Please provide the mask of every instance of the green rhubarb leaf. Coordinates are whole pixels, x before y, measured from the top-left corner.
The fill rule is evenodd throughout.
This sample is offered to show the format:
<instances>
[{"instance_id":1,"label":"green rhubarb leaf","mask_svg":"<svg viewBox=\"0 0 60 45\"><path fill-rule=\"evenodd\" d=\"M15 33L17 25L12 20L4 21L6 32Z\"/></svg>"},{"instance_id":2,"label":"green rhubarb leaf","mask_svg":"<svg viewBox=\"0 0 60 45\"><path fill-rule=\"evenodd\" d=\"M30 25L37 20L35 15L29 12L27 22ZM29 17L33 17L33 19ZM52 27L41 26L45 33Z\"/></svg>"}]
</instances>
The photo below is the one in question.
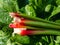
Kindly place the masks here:
<instances>
[{"instance_id":1,"label":"green rhubarb leaf","mask_svg":"<svg viewBox=\"0 0 60 45\"><path fill-rule=\"evenodd\" d=\"M60 36L57 36L55 41L54 39L56 45L60 45Z\"/></svg>"},{"instance_id":2,"label":"green rhubarb leaf","mask_svg":"<svg viewBox=\"0 0 60 45\"><path fill-rule=\"evenodd\" d=\"M1 10L0 15L0 22L7 24L9 24L11 21L12 20L11 17L10 17L8 12L3 12L5 11L2 12Z\"/></svg>"},{"instance_id":3,"label":"green rhubarb leaf","mask_svg":"<svg viewBox=\"0 0 60 45\"><path fill-rule=\"evenodd\" d=\"M3 6L2 8L0 7L0 22L5 23L5 24L9 24L11 22L12 19L10 18L9 14L6 9L9 9L9 8L6 8L6 9L4 7L3 5L7 3L4 3L2 0L0 4ZM6 5L5 6L10 7ZM6 0L5 1L6 2ZM3 2L3 3L2 2ZM1 3L2 3L2 4Z\"/></svg>"},{"instance_id":4,"label":"green rhubarb leaf","mask_svg":"<svg viewBox=\"0 0 60 45\"><path fill-rule=\"evenodd\" d=\"M10 37L7 41L7 45L23 45L18 42L11 42Z\"/></svg>"},{"instance_id":5,"label":"green rhubarb leaf","mask_svg":"<svg viewBox=\"0 0 60 45\"><path fill-rule=\"evenodd\" d=\"M12 45L12 44L9 38L7 41L7 45Z\"/></svg>"},{"instance_id":6,"label":"green rhubarb leaf","mask_svg":"<svg viewBox=\"0 0 60 45\"><path fill-rule=\"evenodd\" d=\"M56 0L56 4L59 5L60 5L60 0Z\"/></svg>"},{"instance_id":7,"label":"green rhubarb leaf","mask_svg":"<svg viewBox=\"0 0 60 45\"><path fill-rule=\"evenodd\" d=\"M11 22L12 19L11 19L11 17L9 16L9 12L7 12L7 10L4 7L0 8L0 22L8 24ZM6 6L6 5L5 5ZM8 7L9 7L9 6ZM8 9L9 9L9 8Z\"/></svg>"},{"instance_id":8,"label":"green rhubarb leaf","mask_svg":"<svg viewBox=\"0 0 60 45\"><path fill-rule=\"evenodd\" d=\"M2 3L3 5L3 0L0 0L0 8L4 7L3 6Z\"/></svg>"},{"instance_id":9,"label":"green rhubarb leaf","mask_svg":"<svg viewBox=\"0 0 60 45\"><path fill-rule=\"evenodd\" d=\"M49 19L59 13L60 13L60 6L59 6L54 10L53 10L51 14L48 19Z\"/></svg>"},{"instance_id":10,"label":"green rhubarb leaf","mask_svg":"<svg viewBox=\"0 0 60 45\"><path fill-rule=\"evenodd\" d=\"M0 45L6 45L7 39L8 41L8 36L6 36L6 35L1 29L0 32Z\"/></svg>"},{"instance_id":11,"label":"green rhubarb leaf","mask_svg":"<svg viewBox=\"0 0 60 45\"><path fill-rule=\"evenodd\" d=\"M5 0L3 2L3 9L7 10L9 12L19 12L19 7L17 3L17 0L7 0L9 1Z\"/></svg>"},{"instance_id":12,"label":"green rhubarb leaf","mask_svg":"<svg viewBox=\"0 0 60 45\"><path fill-rule=\"evenodd\" d=\"M35 1L35 5L39 7L42 7L39 5L42 5L42 0L33 0Z\"/></svg>"},{"instance_id":13,"label":"green rhubarb leaf","mask_svg":"<svg viewBox=\"0 0 60 45\"><path fill-rule=\"evenodd\" d=\"M16 35L13 36L15 37L11 37L11 41L13 42L17 42L23 44L29 44L30 42L30 40L28 36L21 36L16 34Z\"/></svg>"},{"instance_id":14,"label":"green rhubarb leaf","mask_svg":"<svg viewBox=\"0 0 60 45\"><path fill-rule=\"evenodd\" d=\"M48 36L43 36L42 39L47 42L49 43Z\"/></svg>"},{"instance_id":15,"label":"green rhubarb leaf","mask_svg":"<svg viewBox=\"0 0 60 45\"><path fill-rule=\"evenodd\" d=\"M50 39L51 41L49 45L54 45L54 37L52 36L50 36Z\"/></svg>"},{"instance_id":16,"label":"green rhubarb leaf","mask_svg":"<svg viewBox=\"0 0 60 45\"><path fill-rule=\"evenodd\" d=\"M59 23L60 23L60 20L57 20L54 22Z\"/></svg>"},{"instance_id":17,"label":"green rhubarb leaf","mask_svg":"<svg viewBox=\"0 0 60 45\"><path fill-rule=\"evenodd\" d=\"M11 27L10 29L8 25L6 25L2 27L2 31L7 35L9 34L11 36L13 31Z\"/></svg>"},{"instance_id":18,"label":"green rhubarb leaf","mask_svg":"<svg viewBox=\"0 0 60 45\"><path fill-rule=\"evenodd\" d=\"M35 17L36 15L34 8L30 5L26 5L25 8L26 15L32 16Z\"/></svg>"},{"instance_id":19,"label":"green rhubarb leaf","mask_svg":"<svg viewBox=\"0 0 60 45\"><path fill-rule=\"evenodd\" d=\"M49 12L51 8L51 4L48 4L45 8L45 12Z\"/></svg>"},{"instance_id":20,"label":"green rhubarb leaf","mask_svg":"<svg viewBox=\"0 0 60 45\"><path fill-rule=\"evenodd\" d=\"M4 9L9 12L10 12L14 11L12 10L14 6L13 5L11 1L11 0L6 1L8 0L4 0L3 3L3 9ZM13 6L13 7L12 8L12 6Z\"/></svg>"}]
</instances>

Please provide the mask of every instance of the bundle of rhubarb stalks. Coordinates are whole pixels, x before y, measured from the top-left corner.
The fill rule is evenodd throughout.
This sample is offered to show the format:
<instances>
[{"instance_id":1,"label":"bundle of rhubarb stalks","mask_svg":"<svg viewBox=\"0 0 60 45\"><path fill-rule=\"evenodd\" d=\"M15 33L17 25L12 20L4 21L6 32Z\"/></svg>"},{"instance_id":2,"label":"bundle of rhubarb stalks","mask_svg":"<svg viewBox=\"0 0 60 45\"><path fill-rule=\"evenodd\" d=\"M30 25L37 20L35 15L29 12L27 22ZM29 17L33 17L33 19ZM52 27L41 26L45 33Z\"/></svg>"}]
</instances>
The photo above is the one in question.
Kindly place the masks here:
<instances>
[{"instance_id":1,"label":"bundle of rhubarb stalks","mask_svg":"<svg viewBox=\"0 0 60 45\"><path fill-rule=\"evenodd\" d=\"M14 29L13 34L18 34L23 36L28 35L60 35L60 24L53 22L41 19L42 18L34 17L30 16L22 14L23 13L11 12L10 11L9 16L14 19L12 21L9 25L9 27Z\"/></svg>"}]
</instances>

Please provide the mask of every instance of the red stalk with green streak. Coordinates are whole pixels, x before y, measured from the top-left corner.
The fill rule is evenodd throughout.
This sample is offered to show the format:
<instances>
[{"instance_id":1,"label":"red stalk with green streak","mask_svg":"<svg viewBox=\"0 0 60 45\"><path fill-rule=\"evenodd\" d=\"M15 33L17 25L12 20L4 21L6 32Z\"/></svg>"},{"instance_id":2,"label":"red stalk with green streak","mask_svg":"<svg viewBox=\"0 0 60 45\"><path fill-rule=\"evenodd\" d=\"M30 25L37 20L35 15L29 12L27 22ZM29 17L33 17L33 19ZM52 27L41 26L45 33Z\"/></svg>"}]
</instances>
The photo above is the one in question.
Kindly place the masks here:
<instances>
[{"instance_id":1,"label":"red stalk with green streak","mask_svg":"<svg viewBox=\"0 0 60 45\"><path fill-rule=\"evenodd\" d=\"M21 13L18 15L21 15L19 16L30 20L42 22L51 24L58 25L60 26L60 24L58 23L54 23L56 22L49 21L36 17L29 16Z\"/></svg>"},{"instance_id":2,"label":"red stalk with green streak","mask_svg":"<svg viewBox=\"0 0 60 45\"><path fill-rule=\"evenodd\" d=\"M41 27L46 28L55 29L59 29L60 31L60 26L50 24L41 22L33 21L22 20L20 24L22 24L30 26L38 27L39 28L43 28Z\"/></svg>"},{"instance_id":3,"label":"red stalk with green streak","mask_svg":"<svg viewBox=\"0 0 60 45\"><path fill-rule=\"evenodd\" d=\"M48 30L42 30L44 31L40 30L36 31L38 30L22 30L20 34L21 35L23 36L28 35L60 35L60 32L59 31L55 31L51 30L52 31Z\"/></svg>"},{"instance_id":4,"label":"red stalk with green streak","mask_svg":"<svg viewBox=\"0 0 60 45\"><path fill-rule=\"evenodd\" d=\"M34 21L28 21L23 19L22 21L21 19L21 25L24 25L32 26L42 28L40 27L48 28L59 29L60 29L60 26L47 23ZM13 13L10 15L19 16L18 14L14 13ZM21 26L21 27L22 27L23 26Z\"/></svg>"},{"instance_id":5,"label":"red stalk with green streak","mask_svg":"<svg viewBox=\"0 0 60 45\"><path fill-rule=\"evenodd\" d=\"M14 24L12 23L8 25L10 26L8 27L13 28L24 28L31 29L35 29L36 30L37 29L38 30L42 28L31 27L31 26L20 25L18 22L18 24Z\"/></svg>"},{"instance_id":6,"label":"red stalk with green streak","mask_svg":"<svg viewBox=\"0 0 60 45\"><path fill-rule=\"evenodd\" d=\"M21 18L22 17L28 19L35 21L37 21L47 23L51 24L58 25L60 26L60 24L53 22L49 21L36 17L34 17L22 14L23 13L18 13L12 12L9 14L16 16L16 17L20 17Z\"/></svg>"}]
</instances>

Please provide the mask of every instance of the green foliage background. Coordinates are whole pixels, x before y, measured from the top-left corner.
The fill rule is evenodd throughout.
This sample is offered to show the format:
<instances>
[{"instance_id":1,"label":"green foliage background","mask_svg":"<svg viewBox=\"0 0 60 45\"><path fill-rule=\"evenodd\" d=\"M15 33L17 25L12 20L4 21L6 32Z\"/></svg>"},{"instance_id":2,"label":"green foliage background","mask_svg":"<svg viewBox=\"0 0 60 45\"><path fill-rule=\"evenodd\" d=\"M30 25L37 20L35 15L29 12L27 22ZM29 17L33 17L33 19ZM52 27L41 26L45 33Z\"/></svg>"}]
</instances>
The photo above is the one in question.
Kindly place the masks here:
<instances>
[{"instance_id":1,"label":"green foliage background","mask_svg":"<svg viewBox=\"0 0 60 45\"><path fill-rule=\"evenodd\" d=\"M44 35L46 36L42 35L26 36L22 36L15 34L15 35L13 38L12 35L13 29L11 29L8 27L9 23L11 23L12 20L9 15L9 12L21 12L25 14L25 15L34 16L41 18L45 20L54 21L52 22L60 23L60 0L0 0L0 45L60 45L60 36L59 36L54 35L56 36L52 35L54 36L49 35ZM27 5L28 5L28 6L27 7Z\"/></svg>"}]
</instances>

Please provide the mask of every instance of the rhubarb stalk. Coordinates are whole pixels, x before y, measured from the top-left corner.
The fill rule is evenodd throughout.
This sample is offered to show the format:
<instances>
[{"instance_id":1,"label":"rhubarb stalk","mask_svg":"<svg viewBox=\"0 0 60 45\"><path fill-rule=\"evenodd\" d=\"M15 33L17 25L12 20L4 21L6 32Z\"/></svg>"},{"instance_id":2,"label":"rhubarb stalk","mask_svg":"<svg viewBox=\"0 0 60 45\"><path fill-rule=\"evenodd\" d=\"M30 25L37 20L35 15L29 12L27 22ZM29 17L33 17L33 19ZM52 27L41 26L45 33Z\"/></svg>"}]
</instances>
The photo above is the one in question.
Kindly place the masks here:
<instances>
[{"instance_id":1,"label":"rhubarb stalk","mask_svg":"<svg viewBox=\"0 0 60 45\"><path fill-rule=\"evenodd\" d=\"M20 33L20 35L24 35L22 36L27 35L42 35L40 34L45 35L60 35L60 32L59 31L55 31L51 30L53 31L47 30L43 30L45 31L39 30L40 31L34 30L22 30Z\"/></svg>"},{"instance_id":2,"label":"rhubarb stalk","mask_svg":"<svg viewBox=\"0 0 60 45\"><path fill-rule=\"evenodd\" d=\"M21 12L20 15L20 16L27 19L31 19L30 20L42 22L51 24L58 25L60 26L60 24L58 23L54 23L56 22L49 21L36 17L34 17L22 14Z\"/></svg>"},{"instance_id":3,"label":"rhubarb stalk","mask_svg":"<svg viewBox=\"0 0 60 45\"><path fill-rule=\"evenodd\" d=\"M25 25L37 27L42 28L42 27L46 28L55 29L60 29L60 26L50 24L41 22L31 21L21 21L21 24L25 24Z\"/></svg>"},{"instance_id":4,"label":"rhubarb stalk","mask_svg":"<svg viewBox=\"0 0 60 45\"><path fill-rule=\"evenodd\" d=\"M38 30L42 28L39 28L28 26L18 24L14 24L12 23L8 25L10 26L8 27L13 28L22 28L33 29Z\"/></svg>"}]
</instances>

